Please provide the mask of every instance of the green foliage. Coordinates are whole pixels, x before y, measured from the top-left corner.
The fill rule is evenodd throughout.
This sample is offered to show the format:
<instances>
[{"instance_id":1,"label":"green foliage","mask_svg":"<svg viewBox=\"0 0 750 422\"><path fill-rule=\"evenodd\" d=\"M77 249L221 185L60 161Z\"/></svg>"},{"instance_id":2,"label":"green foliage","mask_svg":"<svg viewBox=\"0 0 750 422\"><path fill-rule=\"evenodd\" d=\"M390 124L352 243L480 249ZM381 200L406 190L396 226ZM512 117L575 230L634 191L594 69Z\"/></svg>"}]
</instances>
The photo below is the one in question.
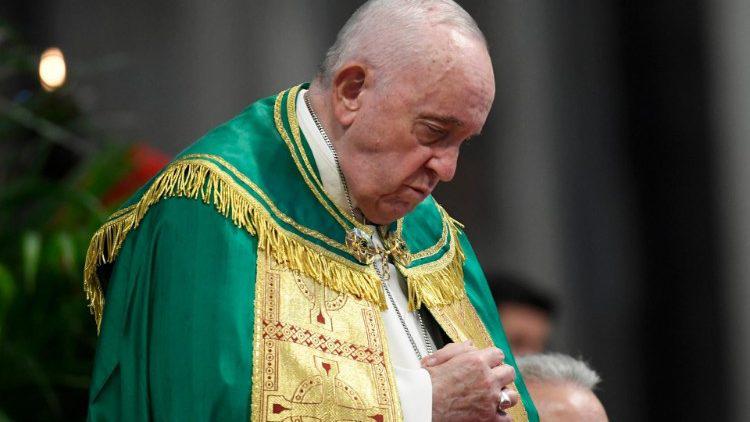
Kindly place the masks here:
<instances>
[{"instance_id":1,"label":"green foliage","mask_svg":"<svg viewBox=\"0 0 750 422\"><path fill-rule=\"evenodd\" d=\"M82 289L82 273L87 245L91 235L110 212L100 199L128 169L129 163L125 147L112 144L91 130L72 93L63 89L49 94L40 88L35 75L36 57L28 47L23 45L7 25L0 22L0 168L0 421L41 420L81 420L85 418L88 387L96 341L96 328L87 308Z\"/></svg>"}]
</instances>

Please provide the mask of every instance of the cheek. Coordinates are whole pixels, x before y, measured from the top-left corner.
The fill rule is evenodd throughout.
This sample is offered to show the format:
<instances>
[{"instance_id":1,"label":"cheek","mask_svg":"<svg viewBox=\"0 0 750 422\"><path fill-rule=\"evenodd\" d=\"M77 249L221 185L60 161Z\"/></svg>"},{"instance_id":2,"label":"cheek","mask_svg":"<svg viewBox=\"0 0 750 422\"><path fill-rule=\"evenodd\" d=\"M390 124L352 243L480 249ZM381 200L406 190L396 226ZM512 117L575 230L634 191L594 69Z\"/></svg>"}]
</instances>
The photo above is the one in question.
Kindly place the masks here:
<instances>
[{"instance_id":1,"label":"cheek","mask_svg":"<svg viewBox=\"0 0 750 422\"><path fill-rule=\"evenodd\" d=\"M360 193L371 198L383 196L395 193L403 184L419 177L420 172L430 155L430 148L420 145L411 131L410 119L400 116L384 116L380 119L373 115L368 115L369 119L363 119L361 124L350 127L352 139L356 139L357 148L351 151L353 156L358 157L353 163L352 172L356 174L361 188Z\"/></svg>"},{"instance_id":2,"label":"cheek","mask_svg":"<svg viewBox=\"0 0 750 422\"><path fill-rule=\"evenodd\" d=\"M376 159L371 159L366 163L359 167L358 171L360 179L361 194L370 200L379 201L391 196L399 190L403 184L407 176L400 167L399 162L389 157L381 156Z\"/></svg>"},{"instance_id":3,"label":"cheek","mask_svg":"<svg viewBox=\"0 0 750 422\"><path fill-rule=\"evenodd\" d=\"M367 110L363 116L364 123L359 129L360 134L364 135L369 139L368 146L372 148L372 152L382 154L403 154L406 146L413 145L414 140L414 136L412 132L412 118L405 109L392 106L393 98L388 101L383 101L381 106L377 106ZM385 108L385 104L390 104L391 106Z\"/></svg>"},{"instance_id":4,"label":"cheek","mask_svg":"<svg viewBox=\"0 0 750 422\"><path fill-rule=\"evenodd\" d=\"M409 202L413 200L411 190L404 188L408 185L413 185L424 186L426 178L422 169L421 161L418 161L411 157L398 156L384 161L380 165L373 169L374 173L378 174L373 187L373 191L378 198L389 203L393 201L400 203L404 201Z\"/></svg>"},{"instance_id":5,"label":"cheek","mask_svg":"<svg viewBox=\"0 0 750 422\"><path fill-rule=\"evenodd\" d=\"M405 150L396 159L400 166L402 177L415 176L419 176L426 171L426 164L432 156L432 151L429 147L418 145L403 149Z\"/></svg>"}]
</instances>

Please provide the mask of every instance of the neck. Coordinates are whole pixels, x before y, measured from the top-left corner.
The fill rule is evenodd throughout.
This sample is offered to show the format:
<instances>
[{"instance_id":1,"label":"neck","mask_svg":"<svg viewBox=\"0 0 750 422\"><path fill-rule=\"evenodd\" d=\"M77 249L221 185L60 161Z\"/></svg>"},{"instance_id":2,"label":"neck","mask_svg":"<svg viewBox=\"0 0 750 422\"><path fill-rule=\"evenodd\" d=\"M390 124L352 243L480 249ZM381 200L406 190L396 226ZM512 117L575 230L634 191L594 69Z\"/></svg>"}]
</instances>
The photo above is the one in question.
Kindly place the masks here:
<instances>
[{"instance_id":1,"label":"neck","mask_svg":"<svg viewBox=\"0 0 750 422\"><path fill-rule=\"evenodd\" d=\"M307 92L313 109L334 146L338 151L339 141L345 131L338 125L332 111L330 95L332 95L329 90L321 86L319 81L315 80L311 85Z\"/></svg>"},{"instance_id":2,"label":"neck","mask_svg":"<svg viewBox=\"0 0 750 422\"><path fill-rule=\"evenodd\" d=\"M367 220L361 212L356 206L354 200L348 188L347 180L340 162L340 145L335 141L341 137L332 134L332 129L338 126L330 123L336 121L332 117L325 95L321 95L321 90L315 90L311 87L305 94L305 101L312 117L316 124L322 127L324 133L319 133L323 138L330 142L327 149L333 149L332 153L333 157L348 207L347 211L349 211L354 218L366 224ZM321 132L319 126L317 132Z\"/></svg>"}]
</instances>

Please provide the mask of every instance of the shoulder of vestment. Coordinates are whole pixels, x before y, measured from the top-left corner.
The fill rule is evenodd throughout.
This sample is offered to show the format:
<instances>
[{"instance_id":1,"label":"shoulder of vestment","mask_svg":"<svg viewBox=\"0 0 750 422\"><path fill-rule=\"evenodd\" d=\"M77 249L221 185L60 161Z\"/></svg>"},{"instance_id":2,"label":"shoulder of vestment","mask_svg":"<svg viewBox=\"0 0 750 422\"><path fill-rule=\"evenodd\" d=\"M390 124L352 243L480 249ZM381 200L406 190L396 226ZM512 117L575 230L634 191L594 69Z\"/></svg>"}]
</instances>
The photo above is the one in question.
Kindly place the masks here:
<instances>
[{"instance_id":1,"label":"shoulder of vestment","mask_svg":"<svg viewBox=\"0 0 750 422\"><path fill-rule=\"evenodd\" d=\"M97 275L97 267L116 261L117 253L130 232L134 231L153 205L160 201L178 197L202 201L233 222L238 229L258 238L258 246L272 255L276 261L304 274L339 292L344 292L386 307L380 281L373 267L357 254L347 236L354 229L367 231L372 229L356 221L334 203L324 190L313 156L298 126L295 107L300 85L256 102L234 118L211 131L181 153L109 218L94 235L89 246L84 273L84 283L92 311L99 322L104 304L104 296ZM392 224L385 235L397 266L409 283L409 303L414 309L424 303L430 306L448 304L464 296L462 267L464 258L458 239L460 225L430 196L405 217Z\"/></svg>"}]
</instances>

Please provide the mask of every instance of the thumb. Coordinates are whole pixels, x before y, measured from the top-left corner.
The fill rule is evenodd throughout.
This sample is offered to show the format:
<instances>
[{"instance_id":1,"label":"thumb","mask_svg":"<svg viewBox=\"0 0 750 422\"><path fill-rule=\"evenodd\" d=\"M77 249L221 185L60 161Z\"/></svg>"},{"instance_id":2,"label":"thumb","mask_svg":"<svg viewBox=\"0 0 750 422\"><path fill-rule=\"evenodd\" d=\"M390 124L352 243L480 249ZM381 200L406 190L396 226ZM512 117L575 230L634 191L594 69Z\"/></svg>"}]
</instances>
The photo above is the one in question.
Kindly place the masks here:
<instances>
[{"instance_id":1,"label":"thumb","mask_svg":"<svg viewBox=\"0 0 750 422\"><path fill-rule=\"evenodd\" d=\"M436 366L446 362L456 356L476 349L470 339L469 340L462 343L450 343L432 354L424 357L421 361L422 366L427 367Z\"/></svg>"}]
</instances>

